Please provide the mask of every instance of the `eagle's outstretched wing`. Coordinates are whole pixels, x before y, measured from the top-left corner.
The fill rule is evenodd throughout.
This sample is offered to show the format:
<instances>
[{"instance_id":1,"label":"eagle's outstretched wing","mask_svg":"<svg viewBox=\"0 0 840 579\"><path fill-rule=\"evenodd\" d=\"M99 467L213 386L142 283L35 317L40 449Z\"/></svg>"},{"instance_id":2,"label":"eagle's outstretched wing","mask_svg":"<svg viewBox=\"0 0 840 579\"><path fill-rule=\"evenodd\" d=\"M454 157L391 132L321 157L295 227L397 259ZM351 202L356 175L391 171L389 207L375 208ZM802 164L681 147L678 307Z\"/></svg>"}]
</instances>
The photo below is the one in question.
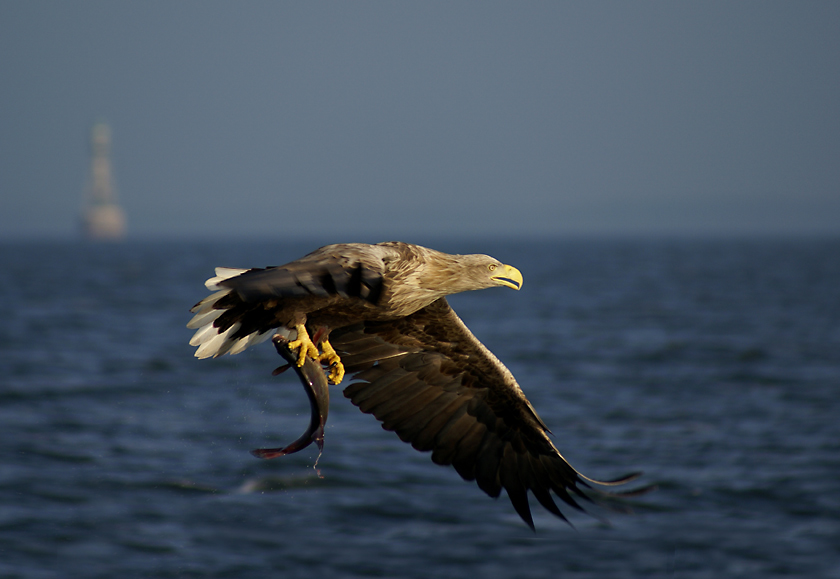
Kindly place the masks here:
<instances>
[{"instance_id":1,"label":"eagle's outstretched wing","mask_svg":"<svg viewBox=\"0 0 840 579\"><path fill-rule=\"evenodd\" d=\"M296 313L305 320L305 312L323 307L331 302L346 303L346 309L377 303L383 290L384 260L394 252L390 248L360 244L342 244L323 247L295 261L276 267L246 269L216 268L216 276L207 280L204 285L214 293L197 303L191 310L195 315L186 327L197 330L189 344L198 347L195 357L203 358L240 353L248 347L268 339L279 326L294 326Z\"/></svg>"},{"instance_id":2,"label":"eagle's outstretched wing","mask_svg":"<svg viewBox=\"0 0 840 579\"><path fill-rule=\"evenodd\" d=\"M548 511L566 520L551 496L551 490L568 505L580 510L575 498L590 500L580 487L590 487L589 483L612 485L628 482L639 475L633 474L618 480L601 482L583 477L561 455L548 437L548 429L531 405L509 371L470 331L450 307L445 299L441 299L407 317L387 322L368 321L336 330L332 334L331 342L340 355L348 374L355 374L354 381L343 392L364 413L373 414L383 426L420 451L432 451L432 461L441 465L452 465L465 480L474 480L489 496L498 497L503 487L517 512L529 526L534 527L527 496L528 489Z\"/></svg>"},{"instance_id":3,"label":"eagle's outstretched wing","mask_svg":"<svg viewBox=\"0 0 840 579\"><path fill-rule=\"evenodd\" d=\"M382 290L383 276L385 268L384 261L393 251L389 248L364 244L338 244L320 248L293 262L277 267L251 269L235 276L212 278L206 284L233 289L241 300L251 302L276 298L301 297L311 296L316 297L338 296L344 298L353 297L376 303Z\"/></svg>"}]
</instances>

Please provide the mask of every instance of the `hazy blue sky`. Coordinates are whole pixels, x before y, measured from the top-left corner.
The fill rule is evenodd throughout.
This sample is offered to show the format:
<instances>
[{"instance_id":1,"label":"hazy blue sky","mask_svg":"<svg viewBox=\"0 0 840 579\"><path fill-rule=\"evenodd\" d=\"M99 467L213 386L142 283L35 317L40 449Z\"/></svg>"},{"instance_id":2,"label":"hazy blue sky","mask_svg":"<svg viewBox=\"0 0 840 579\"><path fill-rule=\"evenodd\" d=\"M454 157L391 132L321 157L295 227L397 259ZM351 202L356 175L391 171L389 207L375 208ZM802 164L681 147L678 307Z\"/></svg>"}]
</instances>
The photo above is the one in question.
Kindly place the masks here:
<instances>
[{"instance_id":1,"label":"hazy blue sky","mask_svg":"<svg viewBox=\"0 0 840 579\"><path fill-rule=\"evenodd\" d=\"M75 235L88 167L88 133L99 117L112 125L114 171L133 236L241 236L313 233L351 239L410 238L418 234L737 233L840 233L840 1L553 2L74 2L1 0L0 9L0 237Z\"/></svg>"}]
</instances>

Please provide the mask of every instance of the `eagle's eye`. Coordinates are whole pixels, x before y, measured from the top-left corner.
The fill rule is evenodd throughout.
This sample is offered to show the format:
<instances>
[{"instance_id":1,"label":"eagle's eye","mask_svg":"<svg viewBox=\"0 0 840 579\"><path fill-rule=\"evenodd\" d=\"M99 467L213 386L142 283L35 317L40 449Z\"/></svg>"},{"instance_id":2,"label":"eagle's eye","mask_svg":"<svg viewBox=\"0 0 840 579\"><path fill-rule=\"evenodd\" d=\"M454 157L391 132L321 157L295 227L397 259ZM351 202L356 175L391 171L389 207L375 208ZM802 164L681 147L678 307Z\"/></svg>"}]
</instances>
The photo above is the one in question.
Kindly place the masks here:
<instances>
[{"instance_id":1,"label":"eagle's eye","mask_svg":"<svg viewBox=\"0 0 840 579\"><path fill-rule=\"evenodd\" d=\"M490 264L488 267L489 271L492 272L496 270L497 266L494 264Z\"/></svg>"}]
</instances>

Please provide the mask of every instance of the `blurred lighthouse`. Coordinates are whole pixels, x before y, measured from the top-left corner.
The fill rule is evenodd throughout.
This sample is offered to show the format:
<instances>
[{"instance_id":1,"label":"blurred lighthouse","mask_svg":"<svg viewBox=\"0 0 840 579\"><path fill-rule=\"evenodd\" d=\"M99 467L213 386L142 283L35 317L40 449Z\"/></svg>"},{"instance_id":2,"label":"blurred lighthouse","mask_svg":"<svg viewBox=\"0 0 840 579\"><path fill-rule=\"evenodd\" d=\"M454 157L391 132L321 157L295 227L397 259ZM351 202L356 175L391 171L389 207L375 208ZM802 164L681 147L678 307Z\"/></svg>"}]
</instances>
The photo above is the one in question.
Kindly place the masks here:
<instances>
[{"instance_id":1,"label":"blurred lighthouse","mask_svg":"<svg viewBox=\"0 0 840 579\"><path fill-rule=\"evenodd\" d=\"M91 130L91 161L90 174L85 193L83 223L83 232L86 238L94 240L118 240L123 238L125 234L125 216L117 201L117 195L112 173L110 159L110 127L106 124L99 121Z\"/></svg>"}]
</instances>

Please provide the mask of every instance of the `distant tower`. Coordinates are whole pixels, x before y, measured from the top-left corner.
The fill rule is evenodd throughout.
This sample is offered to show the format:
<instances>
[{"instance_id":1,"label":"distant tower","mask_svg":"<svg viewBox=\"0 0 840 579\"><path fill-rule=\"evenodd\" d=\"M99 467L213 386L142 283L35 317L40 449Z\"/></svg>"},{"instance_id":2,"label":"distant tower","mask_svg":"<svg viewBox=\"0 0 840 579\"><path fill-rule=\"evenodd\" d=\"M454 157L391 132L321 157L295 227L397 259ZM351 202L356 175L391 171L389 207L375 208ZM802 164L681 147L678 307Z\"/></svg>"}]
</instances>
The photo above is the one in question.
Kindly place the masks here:
<instances>
[{"instance_id":1,"label":"distant tower","mask_svg":"<svg viewBox=\"0 0 840 579\"><path fill-rule=\"evenodd\" d=\"M110 130L107 124L100 122L95 124L91 132L91 162L90 175L85 194L85 203L83 219L83 226L84 234L87 238L97 240L115 240L122 239L125 234L125 216L117 202L115 186L113 182L110 161Z\"/></svg>"}]
</instances>

